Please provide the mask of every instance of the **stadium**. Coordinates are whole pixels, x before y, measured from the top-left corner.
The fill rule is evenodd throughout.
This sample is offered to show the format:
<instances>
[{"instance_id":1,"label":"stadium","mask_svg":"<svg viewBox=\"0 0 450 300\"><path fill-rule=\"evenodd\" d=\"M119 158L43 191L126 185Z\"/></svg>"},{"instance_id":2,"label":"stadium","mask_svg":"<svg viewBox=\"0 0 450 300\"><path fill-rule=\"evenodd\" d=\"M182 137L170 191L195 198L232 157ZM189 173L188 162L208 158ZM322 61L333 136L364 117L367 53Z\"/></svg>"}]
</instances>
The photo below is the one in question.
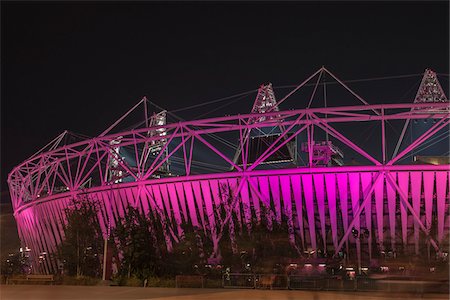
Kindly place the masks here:
<instances>
[{"instance_id":1,"label":"stadium","mask_svg":"<svg viewBox=\"0 0 450 300\"><path fill-rule=\"evenodd\" d=\"M283 97L277 100L272 84L264 84L256 91L253 107L246 113L202 119L168 121L175 115L162 109L151 113L149 100L145 98L97 137L86 137L65 131L37 153L13 169L9 175L8 182L19 235L23 249L29 249L34 273L55 274L60 266L53 255L64 238L65 209L74 198L94 199L100 203L99 220L105 238L130 204L146 214L155 213L170 226L166 233L167 248L183 236L182 224L190 224L207 234L214 250L210 262L220 252L218 240L231 238L223 232L251 231L253 223L265 222L269 233L273 224L285 223L285 239L298 249L299 255L312 258L335 257L354 263L359 272L375 258L409 256L414 255L433 261L447 257L449 245L449 191L450 181L448 151L449 103L434 71L425 70L415 97L406 103L371 104L323 66ZM144 121L126 128L127 119L143 107ZM356 139L366 128L372 134L366 139ZM282 109L288 101L299 108ZM250 98L248 93L239 95L239 99Z\"/></svg>"}]
</instances>

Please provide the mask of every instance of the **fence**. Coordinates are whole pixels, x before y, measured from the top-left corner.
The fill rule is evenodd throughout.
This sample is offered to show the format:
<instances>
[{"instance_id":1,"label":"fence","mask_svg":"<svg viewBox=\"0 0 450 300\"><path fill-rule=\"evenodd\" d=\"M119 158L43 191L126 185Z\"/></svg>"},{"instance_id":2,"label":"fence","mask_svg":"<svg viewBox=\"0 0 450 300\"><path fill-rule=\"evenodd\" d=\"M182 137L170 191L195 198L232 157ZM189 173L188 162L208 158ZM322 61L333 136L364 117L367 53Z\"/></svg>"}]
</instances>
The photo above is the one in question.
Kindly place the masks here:
<instances>
[{"instance_id":1,"label":"fence","mask_svg":"<svg viewBox=\"0 0 450 300\"><path fill-rule=\"evenodd\" d=\"M259 274L255 275L255 287L259 289L287 289L288 287L288 276L279 274Z\"/></svg>"},{"instance_id":2,"label":"fence","mask_svg":"<svg viewBox=\"0 0 450 300\"><path fill-rule=\"evenodd\" d=\"M175 279L175 282L176 288L181 288L185 287L194 288L204 288L205 284L205 280L204 276L200 275L177 275Z\"/></svg>"},{"instance_id":3,"label":"fence","mask_svg":"<svg viewBox=\"0 0 450 300\"><path fill-rule=\"evenodd\" d=\"M231 273L223 275L223 288L230 288L265 289L280 289L303 290L348 291L374 291L397 292L424 293L449 293L449 282L407 280L397 280L375 279L364 277L357 277L353 279L344 279L340 277L310 277L298 275L266 274L250 274Z\"/></svg>"},{"instance_id":4,"label":"fence","mask_svg":"<svg viewBox=\"0 0 450 300\"><path fill-rule=\"evenodd\" d=\"M227 275L227 273L223 275L223 287L226 288L245 288L254 289L256 286L256 275L254 274L229 273Z\"/></svg>"}]
</instances>

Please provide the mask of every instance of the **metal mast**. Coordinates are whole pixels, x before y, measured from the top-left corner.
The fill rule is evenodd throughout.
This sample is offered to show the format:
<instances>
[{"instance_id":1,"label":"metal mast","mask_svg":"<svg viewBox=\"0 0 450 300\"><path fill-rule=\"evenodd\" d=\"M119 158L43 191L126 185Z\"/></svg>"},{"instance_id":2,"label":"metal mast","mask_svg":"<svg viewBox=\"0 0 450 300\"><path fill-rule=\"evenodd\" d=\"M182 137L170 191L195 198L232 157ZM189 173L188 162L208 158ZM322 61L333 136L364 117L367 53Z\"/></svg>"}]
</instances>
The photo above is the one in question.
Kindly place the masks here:
<instances>
[{"instance_id":1,"label":"metal mast","mask_svg":"<svg viewBox=\"0 0 450 300\"><path fill-rule=\"evenodd\" d=\"M164 147L168 140L163 138L158 140L153 140L144 151L147 151L145 161L146 162L149 155L153 156L155 159L159 155L161 160L166 162L159 168L159 172L165 173L169 173L169 161L164 159L168 156L168 147ZM154 113L150 119L149 127L154 127L166 125L166 117L167 111L165 110L158 113ZM148 132L147 134L150 138L156 136L163 137L167 135L166 128L158 128ZM161 155L158 154L162 151ZM143 165L145 168L145 163Z\"/></svg>"},{"instance_id":2,"label":"metal mast","mask_svg":"<svg viewBox=\"0 0 450 300\"><path fill-rule=\"evenodd\" d=\"M258 91L251 113L258 113L263 114L269 111L279 111L271 83L265 85L261 85ZM265 121L267 117L261 117L256 120L252 120L251 124L252 123ZM275 117L270 117L271 120Z\"/></svg>"},{"instance_id":3,"label":"metal mast","mask_svg":"<svg viewBox=\"0 0 450 300\"><path fill-rule=\"evenodd\" d=\"M420 85L415 98L414 103L430 103L449 102L438 80L436 73L430 69L426 69L425 71ZM397 155L410 121L408 118L405 122L404 126L393 154L393 158ZM446 110L450 109L447 106ZM415 109L411 109L412 112Z\"/></svg>"},{"instance_id":4,"label":"metal mast","mask_svg":"<svg viewBox=\"0 0 450 300\"><path fill-rule=\"evenodd\" d=\"M248 124L260 123L265 121L277 119L281 116L278 115L264 116L265 113L272 112L279 112L279 104L276 99L274 93L271 82L265 85L263 83L259 88L251 112L253 114L260 114L263 116L257 117L253 117L248 120ZM242 148L249 143L250 135L250 130L246 129L243 133L241 139L241 147L238 147L233 160L234 164L238 162L243 150ZM295 154L295 153L288 147L289 152L292 160ZM284 130L284 126L282 124L280 128L282 132ZM270 134L266 134L260 130L264 135L272 135ZM284 120L277 120L281 122Z\"/></svg>"}]
</instances>

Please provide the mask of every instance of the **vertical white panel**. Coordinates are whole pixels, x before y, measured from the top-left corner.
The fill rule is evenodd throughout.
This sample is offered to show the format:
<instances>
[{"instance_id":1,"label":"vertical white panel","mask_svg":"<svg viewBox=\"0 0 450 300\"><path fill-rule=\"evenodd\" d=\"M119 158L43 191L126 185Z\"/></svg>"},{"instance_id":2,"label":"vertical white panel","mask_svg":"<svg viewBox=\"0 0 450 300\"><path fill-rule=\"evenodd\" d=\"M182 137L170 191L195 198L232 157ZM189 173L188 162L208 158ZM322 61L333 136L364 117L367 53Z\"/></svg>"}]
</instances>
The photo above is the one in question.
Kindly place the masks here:
<instances>
[{"instance_id":1,"label":"vertical white panel","mask_svg":"<svg viewBox=\"0 0 450 300\"><path fill-rule=\"evenodd\" d=\"M437 201L437 205L438 233L438 242L441 243L444 237L445 213L445 203L447 183L447 172L436 172L436 187Z\"/></svg>"},{"instance_id":2,"label":"vertical white panel","mask_svg":"<svg viewBox=\"0 0 450 300\"><path fill-rule=\"evenodd\" d=\"M425 207L425 225L428 230L431 230L432 214L433 201L434 183L434 172L423 172L424 189Z\"/></svg>"},{"instance_id":3,"label":"vertical white panel","mask_svg":"<svg viewBox=\"0 0 450 300\"><path fill-rule=\"evenodd\" d=\"M395 187L390 184L389 183L387 179L385 177L386 191L388 203L389 226L390 230L391 246L393 251L395 251L396 225L396 191ZM397 181L397 173L393 172L388 173L391 175L394 181Z\"/></svg>"},{"instance_id":4,"label":"vertical white panel","mask_svg":"<svg viewBox=\"0 0 450 300\"><path fill-rule=\"evenodd\" d=\"M117 206L118 217L122 218L125 216L125 212L127 207L126 205L127 201L126 195L123 194L121 189L117 190L113 190L113 199Z\"/></svg>"},{"instance_id":5,"label":"vertical white panel","mask_svg":"<svg viewBox=\"0 0 450 300\"><path fill-rule=\"evenodd\" d=\"M313 188L312 175L308 174L302 176L303 190L304 190L305 198L306 209L307 211L309 231L310 235L311 245L312 249L317 250L316 235L315 228L314 208L313 197ZM314 256L316 256L317 251L316 251Z\"/></svg>"},{"instance_id":6,"label":"vertical white panel","mask_svg":"<svg viewBox=\"0 0 450 300\"><path fill-rule=\"evenodd\" d=\"M332 174L327 174L325 175L325 179L327 195L328 203L330 218L331 228L332 234L332 238L334 249L336 249L338 245L337 219L336 214L336 176L333 172Z\"/></svg>"},{"instance_id":7,"label":"vertical white panel","mask_svg":"<svg viewBox=\"0 0 450 300\"><path fill-rule=\"evenodd\" d=\"M283 205L284 209L283 210L287 218L287 222L289 234L289 240L291 244L291 245L295 245L294 226L293 222L292 209L291 188L290 176L280 176L280 180L283 200Z\"/></svg>"},{"instance_id":8,"label":"vertical white panel","mask_svg":"<svg viewBox=\"0 0 450 300\"><path fill-rule=\"evenodd\" d=\"M54 235L56 240L56 244L57 244L61 243L62 239L60 234L61 230L59 226L58 218L57 217L58 213L55 209L54 201L50 201L44 204L47 206L48 212L48 217L51 222L52 222L53 232ZM99 221L101 228L103 225L102 218L100 218L101 214L101 210L99 208L98 215Z\"/></svg>"},{"instance_id":9,"label":"vertical white panel","mask_svg":"<svg viewBox=\"0 0 450 300\"><path fill-rule=\"evenodd\" d=\"M161 218L165 218L164 207L160 192L159 185L153 185L152 188L154 198L155 202L155 207L157 211Z\"/></svg>"},{"instance_id":10,"label":"vertical white panel","mask_svg":"<svg viewBox=\"0 0 450 300\"><path fill-rule=\"evenodd\" d=\"M376 184L374 191L375 193L375 198L377 226L377 241L381 248L382 249L383 249L384 241L384 235L383 231L384 225L383 207L384 205L383 201L384 195L384 174L381 174L382 178L380 178ZM377 175L378 177L378 173L373 173L373 180L374 182Z\"/></svg>"},{"instance_id":11,"label":"vertical white panel","mask_svg":"<svg viewBox=\"0 0 450 300\"><path fill-rule=\"evenodd\" d=\"M186 199L188 206L190 218L192 223L195 228L200 228L200 225L197 216L197 212L196 212L194 196L192 190L191 183L189 182L183 182L184 192L185 190Z\"/></svg>"},{"instance_id":12,"label":"vertical white panel","mask_svg":"<svg viewBox=\"0 0 450 300\"><path fill-rule=\"evenodd\" d=\"M232 198L232 192L233 186L230 186L230 182L226 179L222 179L220 180L219 181L219 188L221 191L222 202L225 210L226 214L232 213L233 208L232 207ZM234 218L230 218L228 222L228 226L230 234L230 238L232 251L235 255L238 252L235 235L235 229Z\"/></svg>"},{"instance_id":13,"label":"vertical white panel","mask_svg":"<svg viewBox=\"0 0 450 300\"><path fill-rule=\"evenodd\" d=\"M411 192L412 196L413 208L415 212L419 217L420 215L421 200L422 182L422 172L411 172ZM415 252L417 256L419 253L419 235L420 231L418 222L414 218L414 230Z\"/></svg>"},{"instance_id":14,"label":"vertical white panel","mask_svg":"<svg viewBox=\"0 0 450 300\"><path fill-rule=\"evenodd\" d=\"M237 190L239 186L238 180L235 178L230 178L229 180L228 178L228 183L231 189L231 198L232 198L231 202L235 204L233 208L232 208L235 212L239 227L240 231L242 231L242 224L241 207L239 199L239 191Z\"/></svg>"},{"instance_id":15,"label":"vertical white panel","mask_svg":"<svg viewBox=\"0 0 450 300\"><path fill-rule=\"evenodd\" d=\"M209 180L209 183L211 188L212 196L215 208L217 209L220 208L221 204L221 200L220 193L219 184L218 180Z\"/></svg>"},{"instance_id":16,"label":"vertical white panel","mask_svg":"<svg viewBox=\"0 0 450 300\"><path fill-rule=\"evenodd\" d=\"M261 222L261 216L260 201L257 191L259 191L258 188L258 182L257 178L253 177L249 177L251 178L248 178L249 182L249 185L251 193L252 200L255 213L258 224Z\"/></svg>"},{"instance_id":17,"label":"vertical white panel","mask_svg":"<svg viewBox=\"0 0 450 300\"><path fill-rule=\"evenodd\" d=\"M353 219L355 219L356 213L358 211L360 204L360 174L358 173L349 173L348 176L349 176L350 188L350 194L352 206L352 211ZM355 222L354 225L358 232L360 231L360 217L358 217Z\"/></svg>"},{"instance_id":18,"label":"vertical white panel","mask_svg":"<svg viewBox=\"0 0 450 300\"><path fill-rule=\"evenodd\" d=\"M400 206L402 234L402 239L404 247L407 247L407 208L405 204L404 204L402 200L400 200ZM403 194L407 196L408 198L409 192L408 194L409 173L407 172L400 172L397 174L398 178L398 183L399 187ZM400 194L399 197L401 199Z\"/></svg>"},{"instance_id":19,"label":"vertical white panel","mask_svg":"<svg viewBox=\"0 0 450 300\"><path fill-rule=\"evenodd\" d=\"M43 223L42 216L39 206L35 206L33 207L35 219L35 227L33 228L38 237L40 244L39 253L45 252L49 252L49 248L47 245L45 236L44 231L42 227L42 221ZM47 263L43 264L45 274L50 272L49 271Z\"/></svg>"},{"instance_id":20,"label":"vertical white panel","mask_svg":"<svg viewBox=\"0 0 450 300\"><path fill-rule=\"evenodd\" d=\"M141 185L136 186L138 187L133 187L129 189L132 191L133 196L135 199L136 207L140 208L142 213L143 213L145 216L146 212L144 208L144 203L145 197L143 200L143 194L142 190L143 186Z\"/></svg>"},{"instance_id":21,"label":"vertical white panel","mask_svg":"<svg viewBox=\"0 0 450 300\"><path fill-rule=\"evenodd\" d=\"M128 211L128 207L131 206L138 209L139 211L139 204L135 195L133 192L134 188L125 188L127 189L123 189L126 195L127 202L125 207Z\"/></svg>"},{"instance_id":22,"label":"vertical white panel","mask_svg":"<svg viewBox=\"0 0 450 300\"><path fill-rule=\"evenodd\" d=\"M299 175L295 175L291 176L291 181L293 192L295 203L296 210L297 214L297 219L300 232L300 236L303 248L305 247L304 230L303 221L303 217L302 196L302 190L301 186L300 177Z\"/></svg>"},{"instance_id":23,"label":"vertical white panel","mask_svg":"<svg viewBox=\"0 0 450 300\"><path fill-rule=\"evenodd\" d=\"M244 213L245 223L247 226L247 230L251 230L252 217L251 212L251 208L249 196L248 185L248 183L246 179L245 181L242 185L241 192L240 190L241 196L243 209Z\"/></svg>"},{"instance_id":24,"label":"vertical white panel","mask_svg":"<svg viewBox=\"0 0 450 300\"><path fill-rule=\"evenodd\" d=\"M214 201L214 205L216 213L219 223L223 222L222 221L221 212L222 211L221 194L218 180L210 180L209 182L210 184L212 195Z\"/></svg>"},{"instance_id":25,"label":"vertical white panel","mask_svg":"<svg viewBox=\"0 0 450 300\"><path fill-rule=\"evenodd\" d=\"M343 226L344 232L347 232L349 223L348 222L348 177L347 173L338 173L337 176L338 187L339 195L339 199L341 210ZM347 255L349 252L348 241L346 241L346 245Z\"/></svg>"},{"instance_id":26,"label":"vertical white panel","mask_svg":"<svg viewBox=\"0 0 450 300\"><path fill-rule=\"evenodd\" d=\"M147 197L147 196L144 190L145 188L145 186L139 186L138 189L138 195L141 207L144 215L148 215L150 212L149 203ZM107 222L106 218L105 217L105 222ZM106 213L105 211L105 215L106 217Z\"/></svg>"},{"instance_id":27,"label":"vertical white panel","mask_svg":"<svg viewBox=\"0 0 450 300\"><path fill-rule=\"evenodd\" d=\"M272 228L273 217L269 210L271 209L270 200L270 194L268 178L269 177L263 176L259 177L258 178L261 196L262 197L261 202L264 204L265 208L265 215L267 222L267 226L270 231Z\"/></svg>"},{"instance_id":28,"label":"vertical white panel","mask_svg":"<svg viewBox=\"0 0 450 300\"><path fill-rule=\"evenodd\" d=\"M213 239L215 239L216 232L216 228L215 215L214 213L212 201L211 194L208 181L204 180L202 181L201 182L201 187L205 205L207 215L210 229Z\"/></svg>"},{"instance_id":29,"label":"vertical white panel","mask_svg":"<svg viewBox=\"0 0 450 300\"><path fill-rule=\"evenodd\" d=\"M43 207L44 212L45 216L41 216L47 219L47 229L48 235L50 239L50 248L51 252L56 254L57 250L57 246L61 241L59 240L58 231L58 227L56 226L54 217L50 210L50 206L51 202L46 202L48 203L43 203L39 205ZM54 272L57 270L56 260L54 259L49 259L50 266Z\"/></svg>"},{"instance_id":30,"label":"vertical white panel","mask_svg":"<svg viewBox=\"0 0 450 300\"><path fill-rule=\"evenodd\" d=\"M184 191L183 185L181 182L177 182L176 184L175 182L176 193L177 191L178 199L180 200L180 204L183 215L185 222L188 222L189 218L186 205L186 201Z\"/></svg>"},{"instance_id":31,"label":"vertical white panel","mask_svg":"<svg viewBox=\"0 0 450 300\"><path fill-rule=\"evenodd\" d=\"M175 185L172 183L168 183L167 186L169 196L171 204L173 208L173 212L177 226L178 236L180 236L180 237L184 235L183 228L182 230L181 225L182 221L181 214L179 207L177 194L175 189Z\"/></svg>"},{"instance_id":32,"label":"vertical white panel","mask_svg":"<svg viewBox=\"0 0 450 300\"><path fill-rule=\"evenodd\" d=\"M206 234L206 222L204 214L204 208L201 190L200 183L197 181L193 181L192 183L192 187L194 194L194 198L195 202L197 205L197 209L199 213L202 224L202 226Z\"/></svg>"},{"instance_id":33,"label":"vertical white panel","mask_svg":"<svg viewBox=\"0 0 450 300\"><path fill-rule=\"evenodd\" d=\"M366 227L369 231L369 235L367 239L368 245L369 259L372 259L372 194L369 194L369 190L371 189L372 185L372 173L363 172L362 174L361 172L361 178L363 195L363 199L369 198L366 203L364 210L365 215Z\"/></svg>"},{"instance_id":34,"label":"vertical white panel","mask_svg":"<svg viewBox=\"0 0 450 300\"><path fill-rule=\"evenodd\" d=\"M159 215L159 208L156 202L156 199L154 195L152 186L151 185L147 185L145 186L144 187L145 190L144 190L147 197L148 203L149 201L150 208L152 212L153 216L155 216L155 217Z\"/></svg>"},{"instance_id":35,"label":"vertical white panel","mask_svg":"<svg viewBox=\"0 0 450 300\"><path fill-rule=\"evenodd\" d=\"M172 208L171 201L170 201L168 193L166 184L161 184L159 185L161 193L161 194L166 210L169 221L171 224L173 221L173 217L174 219Z\"/></svg>"},{"instance_id":36,"label":"vertical white panel","mask_svg":"<svg viewBox=\"0 0 450 300\"><path fill-rule=\"evenodd\" d=\"M352 205L352 212L353 218L354 220L355 218L354 227L358 232L360 232L360 216L356 217L356 212L358 211L360 202L360 174L358 173L349 173L348 176L349 176L350 190L350 194ZM357 256L358 262L361 262L361 247L360 238L356 239Z\"/></svg>"},{"instance_id":37,"label":"vertical white panel","mask_svg":"<svg viewBox=\"0 0 450 300\"><path fill-rule=\"evenodd\" d=\"M64 208L67 206L62 206L62 199L58 199L60 200L53 201L56 209L58 212L59 219L61 223L62 224L66 224L65 217L66 219ZM109 203L108 203L108 207L110 206ZM104 193L105 192L101 193L103 195ZM105 200L101 200L104 202ZM108 200L106 200L106 201L108 202Z\"/></svg>"},{"instance_id":38,"label":"vertical white panel","mask_svg":"<svg viewBox=\"0 0 450 300\"><path fill-rule=\"evenodd\" d=\"M23 229L23 232L27 237L28 242L26 242L26 246L29 246L31 250L31 254L35 257L39 257L39 241L36 235L35 222L34 223L33 212L32 207L29 208L20 212L21 220L21 225ZM38 267L39 267L35 260L31 260L33 261L33 266L34 270L39 270Z\"/></svg>"},{"instance_id":39,"label":"vertical white panel","mask_svg":"<svg viewBox=\"0 0 450 300\"><path fill-rule=\"evenodd\" d=\"M43 203L36 206L39 210L39 217L42 228L42 232L41 237L43 237L45 241L46 247L46 251L49 253L56 253L56 246L57 242L55 237L53 234L52 216L48 211L47 203ZM48 259L48 262L47 262L49 270L56 269L55 261L52 259Z\"/></svg>"},{"instance_id":40,"label":"vertical white panel","mask_svg":"<svg viewBox=\"0 0 450 300\"><path fill-rule=\"evenodd\" d=\"M327 252L326 241L325 215L325 198L324 179L324 175L322 174L314 174L313 177L316 197L319 216L321 227L321 232L323 243L323 248L325 252Z\"/></svg>"},{"instance_id":41,"label":"vertical white panel","mask_svg":"<svg viewBox=\"0 0 450 300\"><path fill-rule=\"evenodd\" d=\"M277 223L281 225L281 205L280 194L279 181L278 176L271 176L269 177L270 187L274 203L276 218Z\"/></svg>"}]
</instances>

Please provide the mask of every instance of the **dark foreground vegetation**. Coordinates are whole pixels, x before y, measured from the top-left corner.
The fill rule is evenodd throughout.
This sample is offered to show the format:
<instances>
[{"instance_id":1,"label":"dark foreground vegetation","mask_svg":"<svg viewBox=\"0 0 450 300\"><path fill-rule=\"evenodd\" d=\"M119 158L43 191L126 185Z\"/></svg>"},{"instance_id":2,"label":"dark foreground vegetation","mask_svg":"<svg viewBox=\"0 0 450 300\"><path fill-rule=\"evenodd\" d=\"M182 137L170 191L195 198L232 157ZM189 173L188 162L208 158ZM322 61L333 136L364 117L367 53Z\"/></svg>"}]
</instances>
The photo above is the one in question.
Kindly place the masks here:
<instances>
[{"instance_id":1,"label":"dark foreground vegetation","mask_svg":"<svg viewBox=\"0 0 450 300\"><path fill-rule=\"evenodd\" d=\"M314 278L322 283L331 279L352 280L350 270L356 265L345 261L344 257L328 257L324 251L318 250L317 258L313 258L309 250L289 238L293 231L288 225L290 220L284 220L280 223L254 219L251 223L242 224L234 209L228 216L225 211L221 211L222 231L215 234L225 237L212 241L206 232L211 229L191 226L185 223L167 222L167 216L156 211L145 215L139 207L128 206L123 218L113 220L113 224L100 224L98 215L104 212L97 201L82 198L73 200L71 205L65 211L67 222L64 229L65 239L59 246L58 251L45 259L57 259L59 270L55 277L54 284L82 285L97 285L104 284L133 286L176 287L176 276L185 275L195 275L203 277L202 287L221 287L234 274L255 274L277 274L281 276L296 276L300 281L302 277ZM397 279L439 280L448 285L448 261L435 262L432 271L424 261L417 258L408 257L403 260L397 259L397 264L389 273ZM33 271L24 252L9 256L2 264L2 283L8 278L39 272ZM364 273L354 275L369 278L387 276L386 272L381 273L378 265L370 265ZM106 281L102 281L105 244L107 248ZM104 230L108 232L109 236L103 235ZM398 267L399 263L407 267Z\"/></svg>"}]
</instances>

